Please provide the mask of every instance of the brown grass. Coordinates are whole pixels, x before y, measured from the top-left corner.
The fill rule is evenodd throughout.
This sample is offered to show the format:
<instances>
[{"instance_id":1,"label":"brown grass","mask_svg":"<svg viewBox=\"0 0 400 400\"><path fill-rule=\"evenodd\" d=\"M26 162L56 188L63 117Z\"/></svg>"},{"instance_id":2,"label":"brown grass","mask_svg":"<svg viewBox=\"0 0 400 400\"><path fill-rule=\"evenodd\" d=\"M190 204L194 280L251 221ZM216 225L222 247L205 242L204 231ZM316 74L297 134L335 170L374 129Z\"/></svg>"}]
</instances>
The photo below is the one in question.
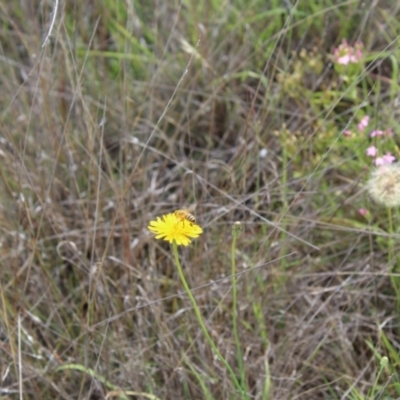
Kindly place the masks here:
<instances>
[{"instance_id":1,"label":"brown grass","mask_svg":"<svg viewBox=\"0 0 400 400\"><path fill-rule=\"evenodd\" d=\"M232 224L239 219L245 228L237 243L239 334L243 349L247 383L253 399L262 399L268 363L272 399L300 399L355 398L355 390L367 399L379 369L379 355L393 356L398 350L398 318L394 280L387 254L386 214L377 212L376 229L357 215L357 208L367 201L361 190L366 168L347 169L351 156L338 141L344 121L355 117L359 102L328 100L321 104L313 96L337 88L328 60L334 44L332 38L346 32L327 4L324 12L295 20L282 14L246 24L246 19L255 16L246 7L238 14L231 3L218 15L206 9L155 2L147 5L105 1L60 3L49 45L41 49L54 5L37 1L22 5L18 2L0 5L1 205L0 397L32 399L101 399L122 396L118 389L153 394L160 399L204 399L203 381L214 399L237 399L231 380L205 341L176 273L169 244L153 240L146 227L151 218L190 205L205 233L190 247L181 250L181 261L212 338L235 371L237 367L232 329L230 254ZM335 12L367 20L372 24L358 30L348 21L348 31L371 42L371 51L379 51L391 38L379 34L372 16L392 27L399 9L389 3L368 9L334 7ZM307 66L308 58L320 63L320 70ZM379 383L387 382L390 372L384 372ZM258 157L262 148L269 151L265 158ZM395 350L391 354L382 334ZM303 47L308 52L306 57L298 55ZM390 386L388 395L396 396L394 387ZM86 374L75 365L91 369ZM382 86L382 97L390 88Z\"/></svg>"}]
</instances>

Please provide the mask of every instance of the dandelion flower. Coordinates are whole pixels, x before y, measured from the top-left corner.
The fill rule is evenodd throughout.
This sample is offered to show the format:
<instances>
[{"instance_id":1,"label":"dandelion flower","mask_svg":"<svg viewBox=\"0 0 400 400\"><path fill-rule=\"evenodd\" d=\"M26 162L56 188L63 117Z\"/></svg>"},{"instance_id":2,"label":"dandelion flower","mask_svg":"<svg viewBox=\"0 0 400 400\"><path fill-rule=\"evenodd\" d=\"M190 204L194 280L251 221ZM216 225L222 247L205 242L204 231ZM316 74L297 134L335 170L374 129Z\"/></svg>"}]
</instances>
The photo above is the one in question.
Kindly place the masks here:
<instances>
[{"instance_id":1,"label":"dandelion flower","mask_svg":"<svg viewBox=\"0 0 400 400\"><path fill-rule=\"evenodd\" d=\"M190 238L198 238L203 231L200 226L187 220L178 218L174 213L170 213L157 218L157 220L149 222L148 228L155 236L156 239L162 239L172 243L175 241L177 245L188 246L191 242Z\"/></svg>"},{"instance_id":2,"label":"dandelion flower","mask_svg":"<svg viewBox=\"0 0 400 400\"><path fill-rule=\"evenodd\" d=\"M396 163L392 164L385 164L380 166L373 171L367 184L367 189L369 194L374 201L388 207L393 207L400 206L400 164Z\"/></svg>"}]
</instances>

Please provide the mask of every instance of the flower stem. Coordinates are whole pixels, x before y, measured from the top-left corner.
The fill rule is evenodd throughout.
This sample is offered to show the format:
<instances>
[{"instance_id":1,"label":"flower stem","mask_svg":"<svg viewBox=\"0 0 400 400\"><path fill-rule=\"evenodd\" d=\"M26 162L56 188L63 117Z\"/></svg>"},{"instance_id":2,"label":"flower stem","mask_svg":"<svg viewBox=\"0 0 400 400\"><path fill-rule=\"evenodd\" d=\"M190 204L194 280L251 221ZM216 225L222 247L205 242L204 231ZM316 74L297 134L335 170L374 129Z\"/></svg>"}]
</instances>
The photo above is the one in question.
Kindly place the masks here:
<instances>
[{"instance_id":1,"label":"flower stem","mask_svg":"<svg viewBox=\"0 0 400 400\"><path fill-rule=\"evenodd\" d=\"M209 334L205 325L199 309L195 299L184 276L181 265L180 264L178 251L176 242L174 241L172 245L175 261L180 279L189 298L191 302L196 316L199 324L209 344L218 358L222 363L225 367L229 373L234 384L239 392L245 394L236 377L231 367L230 366L221 354Z\"/></svg>"},{"instance_id":2,"label":"flower stem","mask_svg":"<svg viewBox=\"0 0 400 400\"><path fill-rule=\"evenodd\" d=\"M400 297L399 278L395 275L397 275L396 264L394 258L394 249L393 232L394 234L393 225L393 220L391 208L388 208L388 219L389 223L388 254L388 265L393 267L390 267L390 274L393 287L396 293L397 304L397 308L400 312Z\"/></svg>"},{"instance_id":3,"label":"flower stem","mask_svg":"<svg viewBox=\"0 0 400 400\"><path fill-rule=\"evenodd\" d=\"M231 250L231 265L232 287L232 303L233 325L233 331L236 348L237 358L238 365L240 373L241 385L243 388L246 387L245 379L245 375L243 367L243 360L240 342L238 333L237 324L237 318L238 314L237 305L237 289L236 266L235 260L236 246L236 240L238 236L234 231L232 237L233 235Z\"/></svg>"}]
</instances>

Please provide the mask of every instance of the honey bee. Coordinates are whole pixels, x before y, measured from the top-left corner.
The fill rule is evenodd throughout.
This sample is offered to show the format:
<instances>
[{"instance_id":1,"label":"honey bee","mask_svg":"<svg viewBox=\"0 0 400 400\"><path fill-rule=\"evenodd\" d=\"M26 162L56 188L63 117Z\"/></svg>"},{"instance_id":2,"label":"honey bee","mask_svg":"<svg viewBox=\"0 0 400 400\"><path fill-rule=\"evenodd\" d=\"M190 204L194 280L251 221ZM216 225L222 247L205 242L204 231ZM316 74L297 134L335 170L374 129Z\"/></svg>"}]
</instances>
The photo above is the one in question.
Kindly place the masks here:
<instances>
[{"instance_id":1,"label":"honey bee","mask_svg":"<svg viewBox=\"0 0 400 400\"><path fill-rule=\"evenodd\" d=\"M185 220L189 221L191 225L194 223L196 223L196 218L187 210L183 210L182 209L174 211L174 213L177 219L181 220L179 221L183 221Z\"/></svg>"}]
</instances>

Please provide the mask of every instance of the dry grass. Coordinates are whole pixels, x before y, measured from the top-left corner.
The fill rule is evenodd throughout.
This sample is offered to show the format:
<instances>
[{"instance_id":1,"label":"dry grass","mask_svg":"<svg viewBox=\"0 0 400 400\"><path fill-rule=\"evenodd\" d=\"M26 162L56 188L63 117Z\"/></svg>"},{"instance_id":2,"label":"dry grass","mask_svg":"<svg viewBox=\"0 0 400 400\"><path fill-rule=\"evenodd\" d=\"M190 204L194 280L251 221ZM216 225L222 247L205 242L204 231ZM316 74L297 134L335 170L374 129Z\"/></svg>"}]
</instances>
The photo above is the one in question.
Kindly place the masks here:
<instances>
[{"instance_id":1,"label":"dry grass","mask_svg":"<svg viewBox=\"0 0 400 400\"><path fill-rule=\"evenodd\" d=\"M54 7L50 2L6 2L0 6L1 164L1 226L0 397L7 399L89 399L124 398L122 389L143 394L125 398L194 399L238 399L228 374L207 345L178 278L169 244L153 240L146 228L151 218L184 206L191 206L205 233L181 253L181 261L213 340L236 372L237 364L232 324L232 290L229 276L232 223L240 219L245 229L237 244L239 335L243 347L245 375L252 399L363 399L400 397L398 325L397 224L399 215L371 205L363 190L369 167L360 160L368 141L347 146L341 133L362 109L397 131L397 66L399 25L399 2L376 1L360 9L357 2L313 4L300 1L290 14L282 2L233 2L185 2L179 6L169 2L60 2L49 44L42 48ZM338 81L329 56L342 37L364 40L370 58L358 81L356 99ZM380 357L389 356L389 366L378 377ZM370 221L357 214L359 207L370 207Z\"/></svg>"}]
</instances>

